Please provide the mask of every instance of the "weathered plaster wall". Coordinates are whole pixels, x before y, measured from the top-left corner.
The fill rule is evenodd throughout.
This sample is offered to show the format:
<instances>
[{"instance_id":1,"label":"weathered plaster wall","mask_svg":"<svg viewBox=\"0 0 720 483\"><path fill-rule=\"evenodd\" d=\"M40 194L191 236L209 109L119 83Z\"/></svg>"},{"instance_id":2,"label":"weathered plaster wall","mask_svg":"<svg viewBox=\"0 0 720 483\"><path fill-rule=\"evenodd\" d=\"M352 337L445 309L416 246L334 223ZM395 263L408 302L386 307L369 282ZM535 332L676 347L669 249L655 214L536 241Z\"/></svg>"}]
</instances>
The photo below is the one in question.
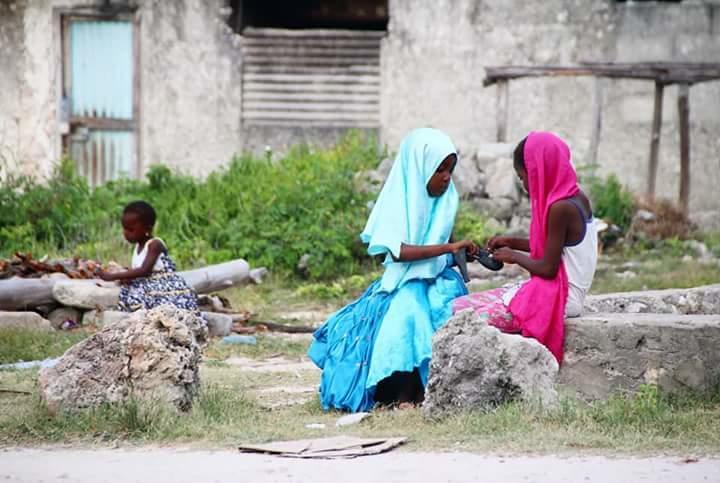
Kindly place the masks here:
<instances>
[{"instance_id":1,"label":"weathered plaster wall","mask_svg":"<svg viewBox=\"0 0 720 483\"><path fill-rule=\"evenodd\" d=\"M4 2L0 2L0 66L0 97L1 101L0 110L0 174L5 169L17 169L17 152L20 148L21 141L20 134L20 101L22 96L21 87L21 73L23 69L23 56L19 47L23 42L23 24L24 6Z\"/></svg>"},{"instance_id":2,"label":"weathered plaster wall","mask_svg":"<svg viewBox=\"0 0 720 483\"><path fill-rule=\"evenodd\" d=\"M233 155L242 149L241 125L240 40L226 25L224 18L230 13L224 9L225 0L183 0L179 1L148 0L141 2L141 71L142 161L144 166L154 163L163 163L193 174L205 174L230 160Z\"/></svg>"},{"instance_id":3,"label":"weathered plaster wall","mask_svg":"<svg viewBox=\"0 0 720 483\"><path fill-rule=\"evenodd\" d=\"M42 34L44 12L38 12L35 4L40 2L26 1L0 2L0 91L2 95L0 103L0 152L4 161L13 169L26 173L47 172L51 159L56 158L51 129L54 112L52 83L54 79L50 61L43 59L52 46L52 31L49 23Z\"/></svg>"},{"instance_id":4,"label":"weathered plaster wall","mask_svg":"<svg viewBox=\"0 0 720 483\"><path fill-rule=\"evenodd\" d=\"M240 64L239 39L225 24L224 0L177 0L171 1L141 0L137 2L140 21L140 105L141 157L143 169L154 163L164 163L192 174L204 174L230 159L243 146L240 134ZM39 175L47 174L61 154L58 109L60 94L60 73L59 24L53 11L95 6L98 2L77 0L26 0L0 3L0 47L0 84L3 94L0 104L0 146Z\"/></svg>"},{"instance_id":5,"label":"weathered plaster wall","mask_svg":"<svg viewBox=\"0 0 720 483\"><path fill-rule=\"evenodd\" d=\"M384 141L394 147L406 131L418 125L431 125L447 130L464 154L471 154L474 146L496 139L495 87L483 88L484 66L515 64L564 64L582 61L645 61L656 60L720 61L720 4L707 2L620 4L610 0L549 0L541 3L518 0L440 0L429 2L390 0L390 31L383 45L382 131ZM531 79L510 82L509 139L518 141L532 129L553 130L568 140L578 163L585 158L590 139L593 81L585 78ZM623 182L638 192L645 189L654 84L644 81L604 81L603 124L599 154L601 173L618 172ZM720 197L713 195L720 178L720 81L691 88L692 185L691 204L692 209L720 208ZM676 198L679 167L676 87L666 89L658 184L658 193Z\"/></svg>"}]
</instances>

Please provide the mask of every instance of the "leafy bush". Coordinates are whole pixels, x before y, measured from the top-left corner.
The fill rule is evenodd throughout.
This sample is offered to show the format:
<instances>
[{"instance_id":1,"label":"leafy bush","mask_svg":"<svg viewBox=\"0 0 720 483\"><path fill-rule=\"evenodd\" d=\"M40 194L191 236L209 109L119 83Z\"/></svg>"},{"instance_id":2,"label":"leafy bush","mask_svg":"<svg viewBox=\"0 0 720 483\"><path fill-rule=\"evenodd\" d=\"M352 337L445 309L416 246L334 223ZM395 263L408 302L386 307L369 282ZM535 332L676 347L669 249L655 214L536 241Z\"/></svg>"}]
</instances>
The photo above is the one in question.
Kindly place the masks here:
<instances>
[{"instance_id":1,"label":"leafy bush","mask_svg":"<svg viewBox=\"0 0 720 483\"><path fill-rule=\"evenodd\" d=\"M629 227L633 217L635 208L635 203L632 194L621 185L617 177L613 174L604 180L596 177L592 177L588 180L589 192L593 205L594 215L618 226L624 231Z\"/></svg>"},{"instance_id":2,"label":"leafy bush","mask_svg":"<svg viewBox=\"0 0 720 483\"><path fill-rule=\"evenodd\" d=\"M374 168L380 156L375 142L358 133L351 133L334 147L326 150L315 150L307 146L297 146L277 162L245 155L233 159L228 167L215 172L202 181L175 173L163 166L151 166L145 181L116 181L93 190L74 172L72 161L64 160L45 185L30 177L7 177L0 185L0 256L6 256L15 251L33 250L36 255L61 253L97 258L117 257L119 251L130 252L123 244L119 220L122 207L132 199L145 199L154 206L159 216L155 234L167 242L172 254L182 266L219 262L238 257L247 259L252 265L264 265L275 271L291 273L304 253L310 256L306 275L315 280L355 273L358 265L368 260L358 237L367 216L367 203L371 196L353 191L353 176L358 171Z\"/></svg>"},{"instance_id":3,"label":"leafy bush","mask_svg":"<svg viewBox=\"0 0 720 483\"><path fill-rule=\"evenodd\" d=\"M486 242L488 238L495 234L487 225L487 221L485 217L477 212L467 205L461 202L456 218L454 229L454 239L457 240L469 239L482 245Z\"/></svg>"}]
</instances>

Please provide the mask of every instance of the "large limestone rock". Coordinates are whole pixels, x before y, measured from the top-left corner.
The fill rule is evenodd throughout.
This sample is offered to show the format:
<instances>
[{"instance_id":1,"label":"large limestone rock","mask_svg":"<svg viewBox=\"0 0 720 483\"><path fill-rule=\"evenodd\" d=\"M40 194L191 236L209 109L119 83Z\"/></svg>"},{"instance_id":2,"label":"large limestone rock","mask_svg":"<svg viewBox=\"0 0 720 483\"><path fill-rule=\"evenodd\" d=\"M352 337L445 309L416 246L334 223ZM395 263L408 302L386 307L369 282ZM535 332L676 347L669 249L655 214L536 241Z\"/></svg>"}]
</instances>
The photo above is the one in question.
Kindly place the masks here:
<instances>
[{"instance_id":1,"label":"large limestone rock","mask_svg":"<svg viewBox=\"0 0 720 483\"><path fill-rule=\"evenodd\" d=\"M486 143L480 145L477 150L475 157L481 168L485 169L485 167L493 163L497 158L512 158L515 145L508 143Z\"/></svg>"},{"instance_id":2,"label":"large limestone rock","mask_svg":"<svg viewBox=\"0 0 720 483\"><path fill-rule=\"evenodd\" d=\"M686 314L720 314L720 284L716 284L687 289L674 289L617 293L588 296L585 301L585 313L645 313Z\"/></svg>"},{"instance_id":3,"label":"large limestone rock","mask_svg":"<svg viewBox=\"0 0 720 483\"><path fill-rule=\"evenodd\" d=\"M54 298L63 305L83 309L107 308L117 305L120 291L118 286L95 281L60 280L52 288L52 293Z\"/></svg>"},{"instance_id":4,"label":"large limestone rock","mask_svg":"<svg viewBox=\"0 0 720 483\"><path fill-rule=\"evenodd\" d=\"M94 335L70 348L54 367L43 369L40 373L39 380L42 396L51 411L64 410L76 410L101 404L123 401L130 397L160 399L173 404L181 410L189 410L199 387L199 363L201 359L201 345L206 342L207 331L204 321L192 313L165 304L149 311L136 311L130 316L104 328Z\"/></svg>"},{"instance_id":5,"label":"large limestone rock","mask_svg":"<svg viewBox=\"0 0 720 483\"><path fill-rule=\"evenodd\" d=\"M470 201L470 203L478 212L491 218L494 218L503 222L509 221L513 216L516 208L516 204L512 199L500 197L502 198L475 198Z\"/></svg>"},{"instance_id":6,"label":"large limestone rock","mask_svg":"<svg viewBox=\"0 0 720 483\"><path fill-rule=\"evenodd\" d=\"M464 198L480 197L484 194L486 182L486 176L478 167L474 159L470 158L461 157L457 165L453 174L453 179L456 187L460 195Z\"/></svg>"},{"instance_id":7,"label":"large limestone rock","mask_svg":"<svg viewBox=\"0 0 720 483\"><path fill-rule=\"evenodd\" d=\"M597 314L566 320L565 358L559 376L559 382L582 399L590 400L603 399L616 392L634 392L643 384L656 384L668 392L688 389L701 391L709 389L720 380L720 315L633 314L618 313L614 314Z\"/></svg>"},{"instance_id":8,"label":"large limestone rock","mask_svg":"<svg viewBox=\"0 0 720 483\"><path fill-rule=\"evenodd\" d=\"M514 167L513 160L508 158L501 158L496 160L488 166L487 170L488 178L486 192L490 198L506 198L510 199L515 203L520 202L520 193L519 182Z\"/></svg>"},{"instance_id":9,"label":"large limestone rock","mask_svg":"<svg viewBox=\"0 0 720 483\"><path fill-rule=\"evenodd\" d=\"M35 312L26 312L0 311L0 328L16 328L40 330L51 330L52 328L50 322Z\"/></svg>"},{"instance_id":10,"label":"large limestone rock","mask_svg":"<svg viewBox=\"0 0 720 483\"><path fill-rule=\"evenodd\" d=\"M546 348L534 340L517 335L504 334L497 329L488 325L485 320L471 311L464 311L454 316L433 337L433 352L425 402L422 408L427 416L434 416L460 409L491 408L508 401L521 400L540 403L545 406L552 406L558 401L554 386L559 364Z\"/></svg>"}]
</instances>

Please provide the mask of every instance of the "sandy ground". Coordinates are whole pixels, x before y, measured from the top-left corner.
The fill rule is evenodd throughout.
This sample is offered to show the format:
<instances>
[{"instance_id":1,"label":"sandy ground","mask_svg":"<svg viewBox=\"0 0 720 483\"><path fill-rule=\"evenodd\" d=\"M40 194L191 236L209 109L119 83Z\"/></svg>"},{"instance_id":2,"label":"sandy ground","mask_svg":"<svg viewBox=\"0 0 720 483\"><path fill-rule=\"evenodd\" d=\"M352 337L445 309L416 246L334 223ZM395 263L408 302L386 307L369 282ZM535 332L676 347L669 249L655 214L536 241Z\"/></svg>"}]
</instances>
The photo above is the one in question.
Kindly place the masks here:
<instances>
[{"instance_id":1,"label":"sandy ground","mask_svg":"<svg viewBox=\"0 0 720 483\"><path fill-rule=\"evenodd\" d=\"M680 457L610 458L598 456L579 457L533 456L511 457L485 456L466 453L417 453L400 451L348 460L304 460L244 454L229 450L205 451L160 448L86 450L78 449L8 449L0 451L0 482L174 482L220 482L231 481L262 482L365 483L377 481L389 482L467 482L474 481L516 483L536 482L540 483L589 482L633 483L646 481L658 483L703 482L720 482L720 459L701 458L687 462Z\"/></svg>"}]
</instances>

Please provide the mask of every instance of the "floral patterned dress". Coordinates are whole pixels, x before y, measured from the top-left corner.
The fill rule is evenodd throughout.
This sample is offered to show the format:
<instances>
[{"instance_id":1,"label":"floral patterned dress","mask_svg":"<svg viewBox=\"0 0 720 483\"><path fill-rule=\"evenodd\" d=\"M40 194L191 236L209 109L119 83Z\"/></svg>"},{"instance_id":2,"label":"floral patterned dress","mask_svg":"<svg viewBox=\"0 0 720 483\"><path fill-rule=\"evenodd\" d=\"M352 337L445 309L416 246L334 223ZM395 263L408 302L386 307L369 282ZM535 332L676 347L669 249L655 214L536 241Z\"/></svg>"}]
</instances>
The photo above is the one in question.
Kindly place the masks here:
<instances>
[{"instance_id":1,"label":"floral patterned dress","mask_svg":"<svg viewBox=\"0 0 720 483\"><path fill-rule=\"evenodd\" d=\"M151 275L130 280L122 285L119 298L119 310L129 312L139 310L147 310L165 304L171 304L181 309L199 312L196 293L176 271L176 266L166 251L162 251L153 268ZM162 240L156 238L147 241L141 252L137 251L137 245L134 249L132 267L136 268L141 266L147 253L148 246L152 240L157 240L164 245Z\"/></svg>"}]
</instances>

